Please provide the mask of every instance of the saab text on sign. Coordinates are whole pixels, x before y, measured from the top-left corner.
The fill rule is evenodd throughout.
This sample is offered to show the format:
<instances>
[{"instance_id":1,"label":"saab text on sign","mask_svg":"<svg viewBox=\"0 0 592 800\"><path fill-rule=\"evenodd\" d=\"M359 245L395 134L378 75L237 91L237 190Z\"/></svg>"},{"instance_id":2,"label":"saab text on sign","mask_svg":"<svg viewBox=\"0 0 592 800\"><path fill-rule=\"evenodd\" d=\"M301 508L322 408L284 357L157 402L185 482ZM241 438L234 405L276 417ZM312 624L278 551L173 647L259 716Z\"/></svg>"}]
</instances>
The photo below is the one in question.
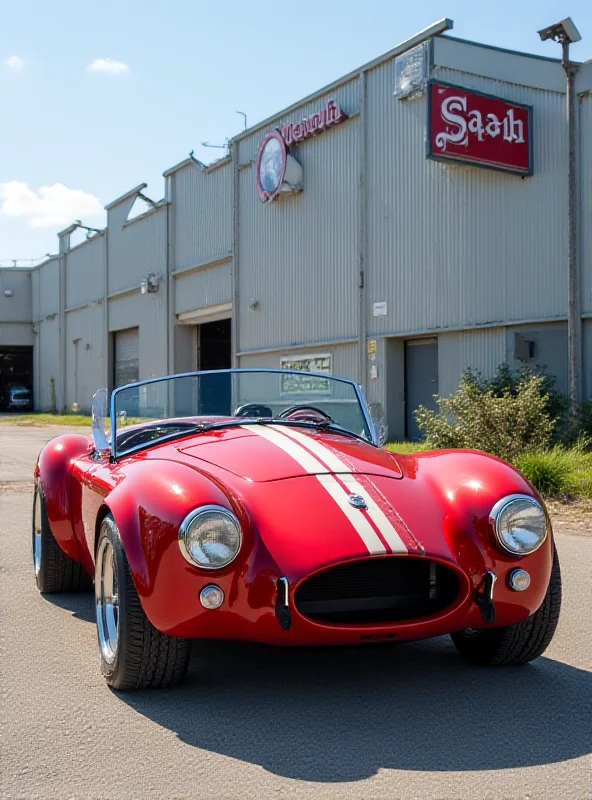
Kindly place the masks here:
<instances>
[{"instance_id":1,"label":"saab text on sign","mask_svg":"<svg viewBox=\"0 0 592 800\"><path fill-rule=\"evenodd\" d=\"M465 90L459 87L433 82L429 85L428 104L428 156L435 159L463 162L528 175L532 174L532 107L514 103L492 96Z\"/></svg>"}]
</instances>

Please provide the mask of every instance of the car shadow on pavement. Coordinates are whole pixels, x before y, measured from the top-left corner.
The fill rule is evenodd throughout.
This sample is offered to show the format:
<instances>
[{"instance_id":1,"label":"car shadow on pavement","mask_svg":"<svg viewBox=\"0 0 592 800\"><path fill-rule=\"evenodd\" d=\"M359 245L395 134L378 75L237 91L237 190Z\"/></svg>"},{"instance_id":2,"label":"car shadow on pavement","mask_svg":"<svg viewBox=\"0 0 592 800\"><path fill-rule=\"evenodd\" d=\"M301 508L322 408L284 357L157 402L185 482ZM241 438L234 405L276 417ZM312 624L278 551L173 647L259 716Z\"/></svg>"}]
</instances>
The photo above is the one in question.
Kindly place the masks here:
<instances>
[{"instance_id":1,"label":"car shadow on pavement","mask_svg":"<svg viewBox=\"0 0 592 800\"><path fill-rule=\"evenodd\" d=\"M454 771L509 769L569 760L592 752L590 673L544 657L527 666L492 669L472 667L461 660L447 636L436 640L406 644L340 648L276 648L244 643L210 642L195 643L189 675L182 686L168 690L117 694L120 700L148 718L176 733L186 744L262 766L269 771L285 777L319 782L343 782L367 778L382 768L429 771Z\"/></svg>"},{"instance_id":2,"label":"car shadow on pavement","mask_svg":"<svg viewBox=\"0 0 592 800\"><path fill-rule=\"evenodd\" d=\"M85 593L47 594L42 595L44 599L53 605L69 612L74 617L82 620L86 622L95 622L95 612L91 592Z\"/></svg>"}]
</instances>

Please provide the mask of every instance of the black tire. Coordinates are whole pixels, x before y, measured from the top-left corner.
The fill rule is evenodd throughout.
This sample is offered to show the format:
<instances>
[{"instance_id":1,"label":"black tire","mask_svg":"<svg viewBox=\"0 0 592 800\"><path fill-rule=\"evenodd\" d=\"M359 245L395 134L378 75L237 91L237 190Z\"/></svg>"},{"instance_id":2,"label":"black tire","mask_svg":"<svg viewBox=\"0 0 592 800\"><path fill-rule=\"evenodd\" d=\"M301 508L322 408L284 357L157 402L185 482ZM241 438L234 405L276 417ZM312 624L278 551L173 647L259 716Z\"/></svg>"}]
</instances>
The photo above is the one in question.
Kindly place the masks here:
<instances>
[{"instance_id":1,"label":"black tire","mask_svg":"<svg viewBox=\"0 0 592 800\"><path fill-rule=\"evenodd\" d=\"M559 619L562 595L560 566L558 556L555 549L549 585L544 599L539 609L526 620L510 626L470 632L461 631L451 634L452 639L462 657L473 664L484 666L498 666L522 664L527 663L541 656L552 640Z\"/></svg>"},{"instance_id":2,"label":"black tire","mask_svg":"<svg viewBox=\"0 0 592 800\"><path fill-rule=\"evenodd\" d=\"M32 547L33 563L37 587L42 594L73 592L86 592L92 590L92 579L85 571L80 563L75 561L63 552L53 536L47 515L45 497L41 484L37 480L34 492L32 516Z\"/></svg>"},{"instance_id":3,"label":"black tire","mask_svg":"<svg viewBox=\"0 0 592 800\"><path fill-rule=\"evenodd\" d=\"M117 527L112 516L108 514L102 522L97 545L97 555L95 577L95 589L98 639L102 674L111 688L122 691L150 688L163 688L172 686L182 681L188 669L190 654L190 640L169 636L157 630L146 617L132 579L128 563ZM112 547L113 567L118 601L116 646L111 660L106 658L105 649L101 642L100 598L103 548Z\"/></svg>"}]
</instances>

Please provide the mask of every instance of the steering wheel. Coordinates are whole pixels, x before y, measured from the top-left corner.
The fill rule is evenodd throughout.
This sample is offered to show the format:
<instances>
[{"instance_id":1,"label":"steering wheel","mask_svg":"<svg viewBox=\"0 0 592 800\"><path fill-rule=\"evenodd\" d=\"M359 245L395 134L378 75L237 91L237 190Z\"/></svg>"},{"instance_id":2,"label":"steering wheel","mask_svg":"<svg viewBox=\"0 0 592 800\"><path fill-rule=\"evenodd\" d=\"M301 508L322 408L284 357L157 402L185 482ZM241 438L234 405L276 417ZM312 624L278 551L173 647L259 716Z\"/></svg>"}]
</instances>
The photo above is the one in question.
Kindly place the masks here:
<instances>
[{"instance_id":1,"label":"steering wheel","mask_svg":"<svg viewBox=\"0 0 592 800\"><path fill-rule=\"evenodd\" d=\"M281 419L289 419L314 422L333 422L332 418L324 411L314 406L305 404L303 405L295 405L288 408L281 412L277 417Z\"/></svg>"},{"instance_id":2,"label":"steering wheel","mask_svg":"<svg viewBox=\"0 0 592 800\"><path fill-rule=\"evenodd\" d=\"M251 417L258 418L273 417L273 412L269 407L259 404L252 403L240 406L235 410L234 415L236 417Z\"/></svg>"}]
</instances>

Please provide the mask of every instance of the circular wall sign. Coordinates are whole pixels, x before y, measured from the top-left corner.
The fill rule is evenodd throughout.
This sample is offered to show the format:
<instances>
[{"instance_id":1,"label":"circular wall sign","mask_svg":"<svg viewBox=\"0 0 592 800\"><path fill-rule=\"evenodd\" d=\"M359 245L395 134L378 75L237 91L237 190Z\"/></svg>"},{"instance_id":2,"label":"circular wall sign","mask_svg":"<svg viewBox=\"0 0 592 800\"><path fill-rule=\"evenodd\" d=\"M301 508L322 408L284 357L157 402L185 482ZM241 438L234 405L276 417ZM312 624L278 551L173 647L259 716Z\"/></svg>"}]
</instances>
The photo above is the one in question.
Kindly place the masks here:
<instances>
[{"instance_id":1,"label":"circular wall sign","mask_svg":"<svg viewBox=\"0 0 592 800\"><path fill-rule=\"evenodd\" d=\"M256 165L256 173L257 187L260 197L263 202L273 199L279 191L285 176L287 161L287 149L280 131L272 129L261 142L257 156Z\"/></svg>"}]
</instances>

